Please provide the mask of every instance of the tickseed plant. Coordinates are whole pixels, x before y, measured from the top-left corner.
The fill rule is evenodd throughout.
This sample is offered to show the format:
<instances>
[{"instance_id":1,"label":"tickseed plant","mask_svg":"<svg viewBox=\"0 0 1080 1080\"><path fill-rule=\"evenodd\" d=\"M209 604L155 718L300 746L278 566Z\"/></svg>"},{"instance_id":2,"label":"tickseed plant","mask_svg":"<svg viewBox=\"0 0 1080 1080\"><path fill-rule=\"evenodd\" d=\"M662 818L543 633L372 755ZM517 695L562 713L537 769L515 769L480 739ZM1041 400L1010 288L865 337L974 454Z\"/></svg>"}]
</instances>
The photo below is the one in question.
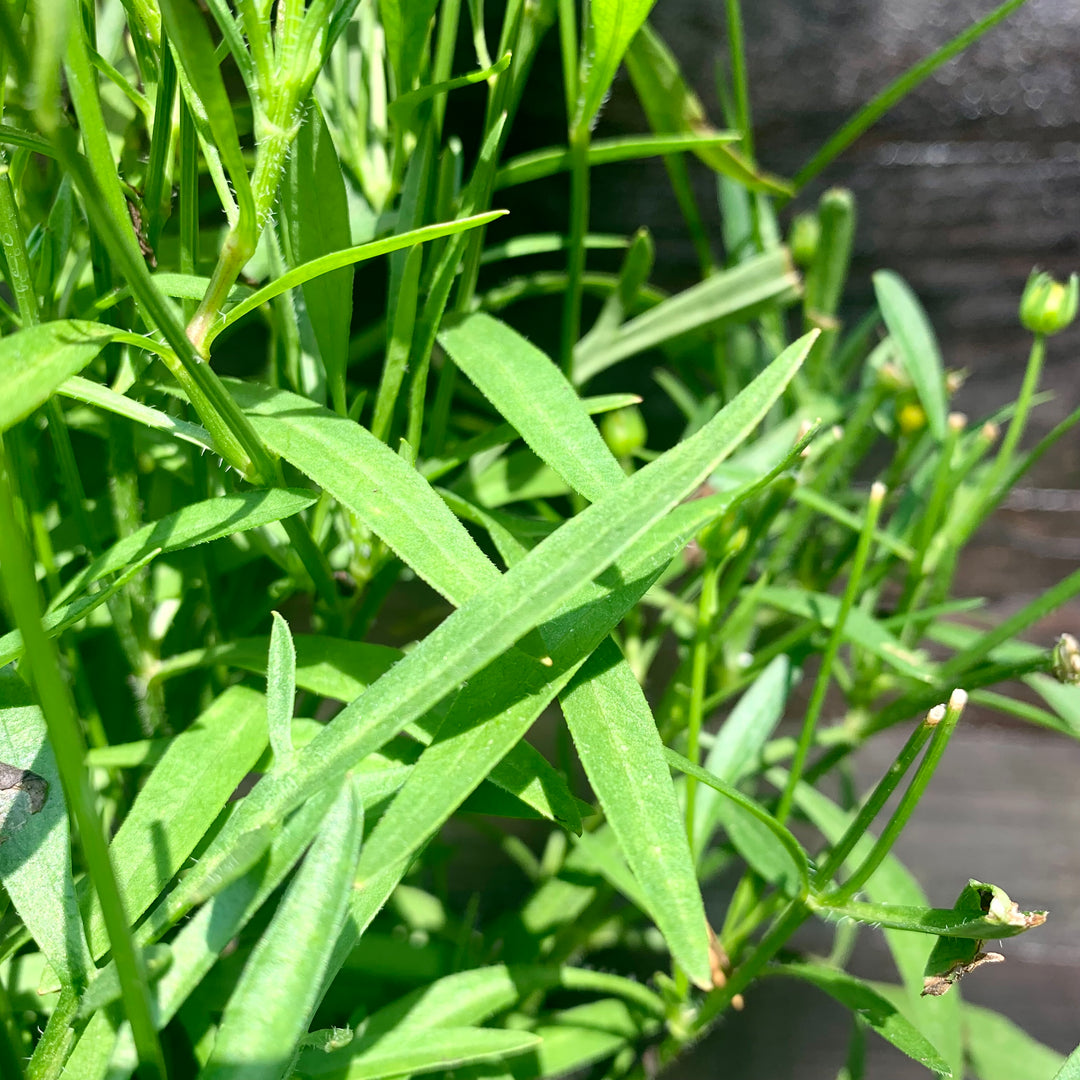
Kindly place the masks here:
<instances>
[{"instance_id":1,"label":"tickseed plant","mask_svg":"<svg viewBox=\"0 0 1080 1080\"><path fill-rule=\"evenodd\" d=\"M1076 316L1077 284L1034 275L1019 310L1034 344L1016 403L975 422L949 408L958 383L911 288L887 269L875 274L876 305L847 326L839 319L856 213L850 193L830 189L784 228L788 204L895 101L1022 3L1009 0L881 92L790 181L764 172L756 158L738 1L728 0L728 79L716 127L648 20L650 0L512 0L486 18L481 0L207 0L6 0L1 9L0 571L8 621L0 649L0 1074L18 1080L466 1077L646 1077L752 998L759 978L803 979L852 1010L848 1078L859 1077L868 1029L940 1076L973 1076L1049 1080L1062 1060L994 1013L962 1004L958 979L1003 958L997 942L1043 923L955 851L957 901L934 908L890 850L930 782L968 700L1075 738L1080 730L1080 659L1074 637L1029 644L1021 638L1080 588L1078 572L996 626L950 589L963 547L1017 481L1080 417L1023 448L1048 339ZM608 163L661 155L700 262L700 282L671 296L652 284L652 239L590 233L588 209ZM557 35L565 92L567 143L510 158L504 150L543 38ZM503 191L565 176L571 193L566 234L536 235L504 216ZM844 782L853 751L897 724L911 734L877 786L862 794ZM624 66L650 130L614 140L593 136L614 77ZM844 971L857 930L885 933L898 979L873 985ZM714 175L724 230L713 236L689 182L691 166ZM813 918L836 930L830 957L800 955L797 929ZM633 363L656 368L651 399L624 392ZM482 102L475 131L451 107ZM554 331L536 344L516 329L527 321Z\"/></svg>"}]
</instances>

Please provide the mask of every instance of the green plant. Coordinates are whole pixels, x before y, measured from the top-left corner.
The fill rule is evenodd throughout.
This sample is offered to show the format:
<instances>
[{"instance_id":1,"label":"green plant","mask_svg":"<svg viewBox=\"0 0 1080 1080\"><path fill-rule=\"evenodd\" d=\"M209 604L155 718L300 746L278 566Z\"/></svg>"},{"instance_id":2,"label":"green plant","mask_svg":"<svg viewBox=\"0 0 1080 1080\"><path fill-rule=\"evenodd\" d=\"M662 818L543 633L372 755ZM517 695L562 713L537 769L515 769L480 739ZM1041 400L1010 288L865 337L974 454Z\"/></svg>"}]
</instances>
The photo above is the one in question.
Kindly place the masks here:
<instances>
[{"instance_id":1,"label":"green plant","mask_svg":"<svg viewBox=\"0 0 1080 1080\"><path fill-rule=\"evenodd\" d=\"M951 983L989 958L980 945L1039 925L995 885L971 881L953 909L934 909L889 850L930 780L968 697L1075 738L1080 728L1074 640L1043 650L1017 637L1080 589L1078 572L996 627L961 621L979 602L949 597L959 552L1014 483L1080 416L1022 452L1047 335L1075 312L1075 288L1033 278L1022 313L1036 340L1017 404L973 427L947 407L954 386L918 300L892 272L875 275L877 307L850 330L838 321L856 212L848 192L830 191L797 221L800 274L780 239L779 210L890 103L1023 2L1012 0L885 90L788 183L756 164L738 2L729 0L730 130L713 128L639 0L510 0L490 41L482 3L331 0L208 0L105 0L102 5L13 1L3 6L0 207L5 292L0 307L0 569L11 622L0 655L0 1063L5 1077L390 1077L424 1073L548 1077L591 1066L602 1076L643 1075L647 1046L666 1063L707 1030L761 976L803 978L853 1010L852 1077L867 1026L940 1075L985 1073L980 1048L990 1038L1023 1061L1024 1077L1049 1077L1059 1059L994 1014L963 1005ZM591 171L606 162L662 155L701 263L701 282L672 296L651 285L652 239L589 233ZM503 148L542 36L557 25L563 65L568 144L505 160ZM504 188L570 172L568 235L525 235L484 246ZM868 737L916 718L913 734L874 792L836 804L818 789ZM649 404L626 392L581 396L598 375L617 388L620 363L647 354L663 363L655 379L683 417L673 438L648 432ZM873 986L842 971L856 924L884 927L901 983ZM651 132L594 141L594 121L624 61ZM469 158L446 125L447 98L473 84L486 95L477 154ZM715 172L724 230L721 258L688 182L687 153ZM831 961L792 957L790 935L811 916L838 924ZM560 311L557 364L511 325L553 301ZM700 883L734 873L734 896L715 932L706 921ZM457 848L482 850L490 880L463 900ZM387 301L377 312L355 267L386 255ZM550 756L525 737L556 699L560 709ZM988 689L1017 678L1044 698L1044 709ZM477 69L454 75L455 43L471 32ZM517 276L501 272L523 255L566 265ZM909 773L913 775L878 837L870 829ZM814 676L806 706L788 699L803 669ZM784 711L803 712L797 738L776 734ZM808 851L787 827L796 817L820 837ZM614 273L589 266L606 249L622 253ZM505 819L530 821L539 855Z\"/></svg>"}]
</instances>

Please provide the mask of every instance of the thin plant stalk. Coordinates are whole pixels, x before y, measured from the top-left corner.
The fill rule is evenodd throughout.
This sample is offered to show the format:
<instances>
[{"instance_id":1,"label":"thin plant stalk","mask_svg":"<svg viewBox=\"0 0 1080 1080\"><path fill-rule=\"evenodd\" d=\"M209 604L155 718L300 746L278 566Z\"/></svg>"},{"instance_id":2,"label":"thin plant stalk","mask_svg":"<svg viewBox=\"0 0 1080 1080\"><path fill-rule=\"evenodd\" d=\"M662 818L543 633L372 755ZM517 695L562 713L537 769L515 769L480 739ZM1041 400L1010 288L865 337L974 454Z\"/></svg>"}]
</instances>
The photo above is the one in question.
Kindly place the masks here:
<instances>
[{"instance_id":1,"label":"thin plant stalk","mask_svg":"<svg viewBox=\"0 0 1080 1080\"><path fill-rule=\"evenodd\" d=\"M823 899L826 904L837 905L848 900L863 887L888 854L922 797L942 757L951 736L967 702L965 690L955 689L939 721L932 718L938 715L933 709L928 715L926 723L933 723L934 730L930 745L899 805L867 857L845 882L842 886Z\"/></svg>"},{"instance_id":2,"label":"thin plant stalk","mask_svg":"<svg viewBox=\"0 0 1080 1080\"><path fill-rule=\"evenodd\" d=\"M5 458L0 448L0 568L14 619L23 636L26 662L45 720L69 807L75 820L90 878L99 897L121 986L122 998L139 1053L140 1075L150 1080L165 1080L167 1074L160 1041L153 1021L149 987L141 953L136 949L110 859L104 834L95 810L89 781L83 765L85 747L70 694L53 645L43 631L32 566L21 529L17 525Z\"/></svg>"},{"instance_id":3,"label":"thin plant stalk","mask_svg":"<svg viewBox=\"0 0 1080 1080\"><path fill-rule=\"evenodd\" d=\"M585 124L571 130L570 139L571 169L571 200L568 245L567 272L567 286L564 298L560 355L564 372L571 377L573 370L573 352L580 335L586 249L584 239L588 229L590 188L588 153L591 133Z\"/></svg>"},{"instance_id":4,"label":"thin plant stalk","mask_svg":"<svg viewBox=\"0 0 1080 1080\"><path fill-rule=\"evenodd\" d=\"M824 651L818 675L811 695L791 766L787 783L782 793L775 816L781 823L785 822L792 808L796 788L805 767L841 642L847 618L859 593L863 575L873 542L874 534L886 492L883 484L875 483L871 488L864 525L859 537L848 580L834 624Z\"/></svg>"},{"instance_id":5,"label":"thin plant stalk","mask_svg":"<svg viewBox=\"0 0 1080 1080\"><path fill-rule=\"evenodd\" d=\"M694 765L700 765L700 737L704 712L703 708L710 655L709 644L719 578L728 559L724 558L719 560L709 558L704 568L698 606L694 641L692 649L691 688L689 701L686 756ZM685 799L685 816L688 839L693 853L697 779L689 774L686 778Z\"/></svg>"},{"instance_id":6,"label":"thin plant stalk","mask_svg":"<svg viewBox=\"0 0 1080 1080\"><path fill-rule=\"evenodd\" d=\"M813 881L813 887L818 890L831 880L860 839L869 829L872 823L906 774L926 743L945 716L946 706L940 705L934 707L918 725L870 796L864 803L840 840L835 844L819 867Z\"/></svg>"}]
</instances>

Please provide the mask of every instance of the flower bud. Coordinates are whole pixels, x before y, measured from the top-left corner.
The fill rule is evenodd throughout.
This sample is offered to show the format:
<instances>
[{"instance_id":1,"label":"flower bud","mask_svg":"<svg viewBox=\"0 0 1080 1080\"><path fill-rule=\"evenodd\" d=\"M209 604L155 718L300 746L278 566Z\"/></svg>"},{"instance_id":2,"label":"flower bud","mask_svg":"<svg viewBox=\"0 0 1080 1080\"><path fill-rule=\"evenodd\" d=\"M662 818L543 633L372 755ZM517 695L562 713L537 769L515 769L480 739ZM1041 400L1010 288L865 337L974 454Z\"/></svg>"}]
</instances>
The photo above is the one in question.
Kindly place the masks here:
<instances>
[{"instance_id":1,"label":"flower bud","mask_svg":"<svg viewBox=\"0 0 1080 1080\"><path fill-rule=\"evenodd\" d=\"M1054 675L1060 682L1075 685L1080 685L1080 644L1074 636L1067 633L1062 633L1055 644L1052 659L1052 670Z\"/></svg>"},{"instance_id":2,"label":"flower bud","mask_svg":"<svg viewBox=\"0 0 1080 1080\"><path fill-rule=\"evenodd\" d=\"M647 438L647 430L643 417L636 406L632 405L606 414L601 421L600 430L605 442L614 455L619 458L628 457L645 445Z\"/></svg>"},{"instance_id":3,"label":"flower bud","mask_svg":"<svg viewBox=\"0 0 1080 1080\"><path fill-rule=\"evenodd\" d=\"M805 212L797 215L792 222L789 235L789 245L793 259L797 266L804 268L809 267L814 259L818 248L821 232L820 222L816 213Z\"/></svg>"},{"instance_id":4,"label":"flower bud","mask_svg":"<svg viewBox=\"0 0 1080 1080\"><path fill-rule=\"evenodd\" d=\"M1066 284L1057 281L1048 274L1035 270L1029 277L1022 296L1019 312L1022 325L1032 333L1046 335L1056 334L1070 325L1075 318L1080 307L1080 279L1073 273Z\"/></svg>"},{"instance_id":5,"label":"flower bud","mask_svg":"<svg viewBox=\"0 0 1080 1080\"><path fill-rule=\"evenodd\" d=\"M901 432L905 434L911 434L921 430L926 426L926 413L918 403L910 402L897 410L896 419Z\"/></svg>"}]
</instances>

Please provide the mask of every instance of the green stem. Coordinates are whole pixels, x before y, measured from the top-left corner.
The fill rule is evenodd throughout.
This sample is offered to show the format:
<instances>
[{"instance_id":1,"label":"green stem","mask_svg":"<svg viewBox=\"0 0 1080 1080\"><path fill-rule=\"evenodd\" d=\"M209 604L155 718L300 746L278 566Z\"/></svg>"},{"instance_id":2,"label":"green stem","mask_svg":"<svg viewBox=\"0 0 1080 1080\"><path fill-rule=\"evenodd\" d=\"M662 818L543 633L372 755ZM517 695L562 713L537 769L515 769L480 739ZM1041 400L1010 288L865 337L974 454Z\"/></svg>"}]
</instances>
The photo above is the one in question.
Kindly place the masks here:
<instances>
[{"instance_id":1,"label":"green stem","mask_svg":"<svg viewBox=\"0 0 1080 1080\"><path fill-rule=\"evenodd\" d=\"M845 624L859 591L885 494L885 487L876 482L871 488L864 525L859 537L848 580L835 621L826 646L796 747L787 783L779 801L775 817L783 824L791 810L797 785L804 770L842 639Z\"/></svg>"},{"instance_id":2,"label":"green stem","mask_svg":"<svg viewBox=\"0 0 1080 1080\"><path fill-rule=\"evenodd\" d=\"M931 486L930 496L925 509L918 519L913 558L910 562L900 599L895 612L909 617L924 581L924 570L927 554L944 516L948 498L955 491L954 455L965 421L961 414L951 414L948 420L945 439L940 448L938 460ZM909 646L912 642L915 623L906 618L900 639Z\"/></svg>"},{"instance_id":3,"label":"green stem","mask_svg":"<svg viewBox=\"0 0 1080 1080\"><path fill-rule=\"evenodd\" d=\"M754 145L750 111L749 86L745 56L745 45L740 0L726 0L728 40L735 108L736 124L741 136L742 149L747 159L752 162L754 158Z\"/></svg>"},{"instance_id":4,"label":"green stem","mask_svg":"<svg viewBox=\"0 0 1080 1080\"><path fill-rule=\"evenodd\" d=\"M971 509L956 530L958 546L966 542L1007 491L1005 483L1010 474L1018 447L1025 431L1045 359L1045 335L1036 334L1033 339L1023 380L1012 418L996 457L979 484Z\"/></svg>"},{"instance_id":5,"label":"green stem","mask_svg":"<svg viewBox=\"0 0 1080 1080\"><path fill-rule=\"evenodd\" d=\"M568 281L564 297L560 354L563 370L569 378L573 372L573 354L575 346L580 337L582 301L586 251L584 243L589 221L589 165L588 156L590 133L587 126L582 125L571 129L569 140L571 160L571 202L569 226L567 270Z\"/></svg>"},{"instance_id":6,"label":"green stem","mask_svg":"<svg viewBox=\"0 0 1080 1080\"><path fill-rule=\"evenodd\" d=\"M945 706L936 706L917 727L871 795L865 802L838 843L834 845L814 876L813 887L817 891L830 881L858 842L869 829L872 823L909 769L927 741L945 715Z\"/></svg>"},{"instance_id":7,"label":"green stem","mask_svg":"<svg viewBox=\"0 0 1080 1080\"><path fill-rule=\"evenodd\" d=\"M150 993L141 953L136 950L99 819L94 809L93 797L83 763L85 746L66 682L60 668L57 652L43 630L33 567L22 531L17 526L5 455L0 449L0 567L15 622L23 636L26 662L45 720L69 808L74 816L88 871L100 901L121 986L122 996L139 1055L141 1076L161 1080L167 1076L162 1050L152 1016Z\"/></svg>"},{"instance_id":8,"label":"green stem","mask_svg":"<svg viewBox=\"0 0 1080 1080\"><path fill-rule=\"evenodd\" d=\"M967 693L958 689L952 692L942 718L935 720L936 713L932 709L925 723L932 723L935 727L930 745L922 762L897 808L869 854L843 885L825 898L827 904L836 905L847 901L862 888L888 854L923 795L943 755L951 735L967 702Z\"/></svg>"}]
</instances>

